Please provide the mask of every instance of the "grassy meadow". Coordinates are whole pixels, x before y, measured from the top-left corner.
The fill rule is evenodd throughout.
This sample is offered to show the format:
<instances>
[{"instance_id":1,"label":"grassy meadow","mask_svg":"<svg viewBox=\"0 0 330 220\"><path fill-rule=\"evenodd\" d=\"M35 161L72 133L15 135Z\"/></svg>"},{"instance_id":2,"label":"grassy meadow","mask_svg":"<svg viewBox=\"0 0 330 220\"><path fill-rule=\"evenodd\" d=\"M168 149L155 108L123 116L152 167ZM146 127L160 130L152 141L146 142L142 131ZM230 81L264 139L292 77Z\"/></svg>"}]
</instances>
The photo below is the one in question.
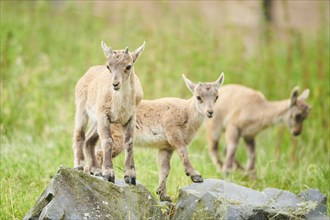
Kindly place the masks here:
<instances>
[{"instance_id":1,"label":"grassy meadow","mask_svg":"<svg viewBox=\"0 0 330 220\"><path fill-rule=\"evenodd\" d=\"M191 2L181 9L173 8L166 2L158 2L156 8L146 8L144 13L126 3L126 7L119 7L117 2L113 2L114 8L105 9L93 7L93 3L85 2L79 4L69 1L60 6L47 2L19 2L1 1L1 31L0 35L1 47L1 113L0 120L1 142L1 190L0 219L21 219L33 205L56 173L61 164L73 167L72 135L74 116L74 88L77 81L90 66L104 64L105 60L100 44L101 39L116 50L128 46L132 51L146 41L145 50L135 65L135 69L142 83L145 99L153 99L169 96L187 98L191 95L180 76L184 73L193 81L214 81L223 70L225 74L225 84L234 83L243 84L262 91L269 100L288 99L293 86L299 85L301 89L310 88L311 92L308 102L312 105L312 110L304 125L303 133L297 138L292 137L288 129L283 125L276 126L265 131L257 137L257 158L256 166L258 178L250 181L242 172L237 171L228 176L217 173L208 155L205 128L200 130L189 148L189 155L192 163L204 178L214 178L225 179L258 190L274 187L298 193L309 188L318 188L330 199L329 94L329 22L322 23L317 34L304 35L293 31L289 33L287 39L279 38L270 29L270 39L259 41L252 54L247 55L244 44L244 32L238 32L229 37L226 31L233 33L238 29L234 26L228 25L219 30L217 26L208 23ZM152 149L135 148L135 159L138 181L155 194L158 181L156 158L157 151ZM178 196L179 189L193 183L184 173L184 169L178 155L174 154L171 163L171 170L168 180L168 192L173 199ZM117 179L123 178L123 168L124 154L114 160ZM246 161L244 147L240 145L237 156L242 163ZM221 140L222 150L225 142ZM328 214L330 206L328 201Z\"/></svg>"}]
</instances>

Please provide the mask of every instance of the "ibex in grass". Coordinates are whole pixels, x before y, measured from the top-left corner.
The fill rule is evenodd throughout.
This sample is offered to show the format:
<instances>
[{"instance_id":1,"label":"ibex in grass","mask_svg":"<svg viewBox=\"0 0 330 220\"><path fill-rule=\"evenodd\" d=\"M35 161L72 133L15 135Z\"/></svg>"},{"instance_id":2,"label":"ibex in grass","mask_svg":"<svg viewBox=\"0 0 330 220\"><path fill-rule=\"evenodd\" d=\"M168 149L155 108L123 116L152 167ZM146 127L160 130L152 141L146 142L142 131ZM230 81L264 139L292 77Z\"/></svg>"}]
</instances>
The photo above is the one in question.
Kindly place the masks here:
<instances>
[{"instance_id":1,"label":"ibex in grass","mask_svg":"<svg viewBox=\"0 0 330 220\"><path fill-rule=\"evenodd\" d=\"M202 176L192 166L188 157L187 146L192 140L205 118L205 116L212 119L214 112L214 107L218 97L218 90L224 79L224 75L222 74L214 83L200 83L196 84L192 82L184 76L182 76L188 88L194 96L188 100L176 98L165 98L154 100L142 100L137 110L137 119L135 131L135 146L148 147L159 149L158 155L159 177L159 182L157 192L161 201L171 201L166 191L166 180L168 176L170 168L170 160L174 150L178 153L184 165L186 175L191 177L193 182L203 182ZM118 126L115 125L111 128L113 132L114 144L113 157L117 156L123 149L122 144L122 133ZM98 157L102 164L102 155L98 153Z\"/></svg>"},{"instance_id":2,"label":"ibex in grass","mask_svg":"<svg viewBox=\"0 0 330 220\"><path fill-rule=\"evenodd\" d=\"M235 162L235 153L241 136L244 139L248 155L247 170L253 177L255 166L255 138L258 133L268 127L278 122L283 122L288 125L293 135L296 136L300 134L303 126L303 122L307 117L311 107L305 101L309 95L309 89L304 90L300 96L297 86L292 91L290 99L279 101L267 101L262 93L246 87L238 85L226 85L219 90L219 100L216 105L215 110L214 117L207 121L207 130L210 156L218 171L223 171L227 173L231 171ZM226 159L224 167L219 157L218 146L220 134L225 130L226 148Z\"/></svg>"},{"instance_id":3,"label":"ibex in grass","mask_svg":"<svg viewBox=\"0 0 330 220\"><path fill-rule=\"evenodd\" d=\"M111 136L112 131L110 129L110 124L119 124L124 133L123 138L123 149L125 149L125 179L126 183L136 184L136 176L133 155L133 136L136 118L136 108L142 98L143 92L138 78L135 74L134 65L144 48L145 43L133 52L129 52L127 47L125 50L113 50L110 46L110 49L102 40L101 45L107 61L106 65L92 67L81 77L76 86L75 93L75 103L76 107L75 120L75 124L73 140L74 160L74 167L78 169L83 169L82 161L84 160L83 147L85 145L85 153L86 159L89 158L84 170L100 176L101 172L98 167L95 157L94 146L99 137L100 138L103 154L102 176L110 182L114 182L115 178L112 161L112 156L113 140ZM98 128L87 137L85 142L85 131L88 121L91 125Z\"/></svg>"}]
</instances>

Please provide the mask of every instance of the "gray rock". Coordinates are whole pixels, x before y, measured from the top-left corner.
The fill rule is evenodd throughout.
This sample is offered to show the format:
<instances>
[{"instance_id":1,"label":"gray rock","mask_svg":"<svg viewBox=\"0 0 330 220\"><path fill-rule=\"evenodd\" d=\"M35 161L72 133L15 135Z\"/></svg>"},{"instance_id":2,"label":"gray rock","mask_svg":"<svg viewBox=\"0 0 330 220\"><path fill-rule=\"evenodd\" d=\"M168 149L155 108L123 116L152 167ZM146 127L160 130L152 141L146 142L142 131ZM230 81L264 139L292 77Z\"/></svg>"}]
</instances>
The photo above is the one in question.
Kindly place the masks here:
<instances>
[{"instance_id":1,"label":"gray rock","mask_svg":"<svg viewBox=\"0 0 330 220\"><path fill-rule=\"evenodd\" d=\"M303 199L305 201L316 202L316 206L315 209L312 210L305 216L309 219L316 219L316 218L320 219L324 219L324 213L327 213L327 207L326 205L327 201L327 197L318 190L316 189L309 189L299 193L299 197Z\"/></svg>"},{"instance_id":2,"label":"gray rock","mask_svg":"<svg viewBox=\"0 0 330 220\"><path fill-rule=\"evenodd\" d=\"M151 193L143 186L139 184L132 186L126 184L123 180L118 181L114 184L73 169L61 167L57 174L43 193L34 206L26 215L23 219L148 219L159 219L163 218L160 207Z\"/></svg>"},{"instance_id":3,"label":"gray rock","mask_svg":"<svg viewBox=\"0 0 330 220\"><path fill-rule=\"evenodd\" d=\"M247 219L254 219L258 220L269 219L328 219L326 215L326 197L322 193L315 189L302 192L297 196L297 195L287 191L277 189L269 188L261 192L221 180L213 179L207 179L202 183L194 183L186 188L181 189L172 219L226 219L230 220Z\"/></svg>"},{"instance_id":4,"label":"gray rock","mask_svg":"<svg viewBox=\"0 0 330 220\"><path fill-rule=\"evenodd\" d=\"M326 215L327 211L326 204L327 200L326 196L316 189L309 189L297 195L287 191L271 188L266 189L262 192L247 188L236 184L221 180L213 179L207 179L202 183L194 183L186 188L181 189L178 201L176 205L165 202L157 202L153 196L145 187L138 183L134 186L127 185L122 179L118 181L114 184L73 169L61 167L56 175L38 200L35 205L26 215L23 219L169 219L176 220L197 219L195 220L217 219L240 220L238 219L260 220L275 219L273 220L300 219L329 219Z\"/></svg>"}]
</instances>

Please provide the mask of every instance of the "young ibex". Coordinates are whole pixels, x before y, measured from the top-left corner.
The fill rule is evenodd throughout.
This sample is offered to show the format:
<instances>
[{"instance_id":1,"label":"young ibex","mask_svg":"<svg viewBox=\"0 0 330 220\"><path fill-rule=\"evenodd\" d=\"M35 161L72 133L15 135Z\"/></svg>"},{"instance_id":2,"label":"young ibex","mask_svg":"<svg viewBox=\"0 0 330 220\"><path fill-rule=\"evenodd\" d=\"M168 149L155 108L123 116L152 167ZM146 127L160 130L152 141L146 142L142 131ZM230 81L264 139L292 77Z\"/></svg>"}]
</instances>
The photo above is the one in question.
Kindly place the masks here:
<instances>
[{"instance_id":1,"label":"young ibex","mask_svg":"<svg viewBox=\"0 0 330 220\"><path fill-rule=\"evenodd\" d=\"M218 171L222 170L227 173L231 171L235 162L235 155L240 136L244 139L248 155L247 170L252 176L254 175L255 155L255 138L258 133L268 127L278 122L283 122L287 124L290 129L292 134L296 136L300 134L302 130L303 122L306 118L310 110L310 106L305 101L309 95L309 89L305 89L299 97L297 86L294 88L291 94L291 98L287 100L277 101L267 101L263 94L252 89L238 85L228 85L223 87L219 91L219 100L216 105L215 110L214 117L207 122L207 130L209 146L209 154ZM225 130L226 148L226 159L224 167L219 157L218 146L220 134Z\"/></svg>"},{"instance_id":2,"label":"young ibex","mask_svg":"<svg viewBox=\"0 0 330 220\"><path fill-rule=\"evenodd\" d=\"M102 176L110 182L114 182L115 178L112 161L112 154L113 140L111 136L110 124L119 124L123 131L125 155L125 179L126 183L135 184L136 178L133 156L133 135L136 118L136 109L143 95L139 80L134 71L134 65L144 48L145 43L133 52L129 52L127 47L125 50L113 50L110 46L110 49L102 40L101 45L107 60L107 65L97 66L92 67L81 77L76 86L75 93L75 102L76 106L74 136L73 137L74 163L74 167L78 169L83 169L82 161L84 160L83 147L85 143L85 154L87 162L84 170L100 176L101 172L98 167L95 157L94 146L99 137L100 138L103 154L104 161L102 167ZM91 125L97 127L94 132L87 137L85 142L85 131L88 121Z\"/></svg>"},{"instance_id":3,"label":"young ibex","mask_svg":"<svg viewBox=\"0 0 330 220\"><path fill-rule=\"evenodd\" d=\"M183 78L188 88L194 96L188 100L176 98L165 98L154 100L142 100L137 110L137 118L135 132L135 146L148 147L159 149L158 155L159 177L159 183L157 191L161 201L171 201L166 191L166 180L168 176L170 168L170 159L174 150L178 153L184 165L186 175L191 177L193 182L204 182L199 172L194 169L190 162L188 157L187 146L193 138L204 120L205 116L212 119L215 104L218 98L218 90L224 79L223 73L214 83L201 83L195 84L188 79L183 74ZM114 145L112 157L116 157L123 149L122 144L121 130L115 124L111 129L113 130ZM98 158L102 161L102 155L98 154Z\"/></svg>"}]
</instances>

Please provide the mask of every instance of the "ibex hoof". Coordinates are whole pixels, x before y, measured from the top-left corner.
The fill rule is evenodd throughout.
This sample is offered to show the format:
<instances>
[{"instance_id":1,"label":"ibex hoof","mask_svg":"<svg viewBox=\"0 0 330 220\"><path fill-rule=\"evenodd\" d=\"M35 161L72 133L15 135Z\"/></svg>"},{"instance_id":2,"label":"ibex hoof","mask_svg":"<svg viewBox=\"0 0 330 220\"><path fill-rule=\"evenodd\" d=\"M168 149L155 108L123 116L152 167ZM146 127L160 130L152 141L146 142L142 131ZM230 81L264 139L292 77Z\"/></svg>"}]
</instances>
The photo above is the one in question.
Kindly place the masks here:
<instances>
[{"instance_id":1,"label":"ibex hoof","mask_svg":"<svg viewBox=\"0 0 330 220\"><path fill-rule=\"evenodd\" d=\"M90 174L96 176L102 176L102 172L101 169L95 168L97 167L93 167L89 169L87 167L85 170L89 171Z\"/></svg>"},{"instance_id":2,"label":"ibex hoof","mask_svg":"<svg viewBox=\"0 0 330 220\"><path fill-rule=\"evenodd\" d=\"M203 179L201 175L194 175L196 176L191 176L192 181L196 183L200 183L203 182Z\"/></svg>"},{"instance_id":3,"label":"ibex hoof","mask_svg":"<svg viewBox=\"0 0 330 220\"><path fill-rule=\"evenodd\" d=\"M251 180L256 180L257 179L257 175L255 170L248 170L247 173L248 178Z\"/></svg>"},{"instance_id":4,"label":"ibex hoof","mask_svg":"<svg viewBox=\"0 0 330 220\"><path fill-rule=\"evenodd\" d=\"M223 172L227 178L230 174L231 174L232 170L233 169L224 169Z\"/></svg>"},{"instance_id":5,"label":"ibex hoof","mask_svg":"<svg viewBox=\"0 0 330 220\"><path fill-rule=\"evenodd\" d=\"M171 203L172 202L171 198L167 195L160 195L160 201L166 201Z\"/></svg>"},{"instance_id":6,"label":"ibex hoof","mask_svg":"<svg viewBox=\"0 0 330 220\"><path fill-rule=\"evenodd\" d=\"M91 176L92 175L100 177L102 176L102 173L100 172L91 172Z\"/></svg>"},{"instance_id":7,"label":"ibex hoof","mask_svg":"<svg viewBox=\"0 0 330 220\"><path fill-rule=\"evenodd\" d=\"M128 184L136 185L136 177L132 177L125 175L124 178L125 182Z\"/></svg>"},{"instance_id":8,"label":"ibex hoof","mask_svg":"<svg viewBox=\"0 0 330 220\"><path fill-rule=\"evenodd\" d=\"M107 175L103 175L103 179L109 182L115 183L115 176Z\"/></svg>"},{"instance_id":9,"label":"ibex hoof","mask_svg":"<svg viewBox=\"0 0 330 220\"><path fill-rule=\"evenodd\" d=\"M85 168L81 165L79 165L73 168L76 170L78 170L83 171L84 169Z\"/></svg>"}]
</instances>

